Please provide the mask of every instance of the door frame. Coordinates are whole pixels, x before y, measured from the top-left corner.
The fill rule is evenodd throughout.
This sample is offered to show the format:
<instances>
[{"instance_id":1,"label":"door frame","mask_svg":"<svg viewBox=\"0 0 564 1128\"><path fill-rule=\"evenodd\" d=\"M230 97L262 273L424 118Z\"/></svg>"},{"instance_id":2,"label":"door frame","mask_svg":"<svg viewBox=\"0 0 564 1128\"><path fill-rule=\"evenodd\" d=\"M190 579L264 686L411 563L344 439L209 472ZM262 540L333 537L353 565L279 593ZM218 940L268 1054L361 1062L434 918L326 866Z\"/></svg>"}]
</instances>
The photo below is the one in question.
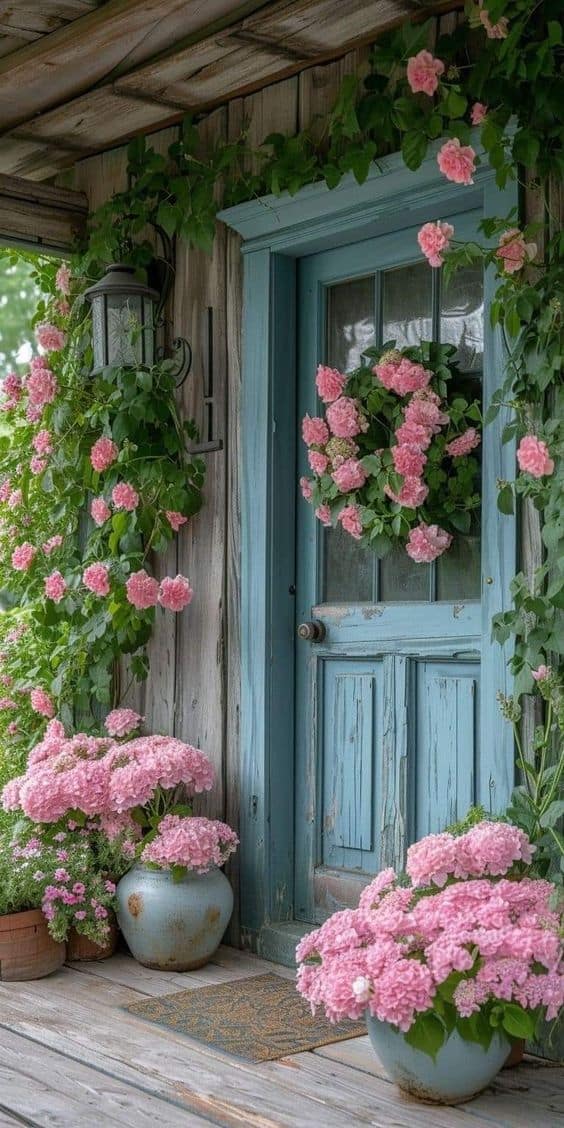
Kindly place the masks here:
<instances>
[{"instance_id":1,"label":"door frame","mask_svg":"<svg viewBox=\"0 0 564 1128\"><path fill-rule=\"evenodd\" d=\"M267 197L224 210L218 217L241 235L244 261L241 432L241 591L240 838L241 932L243 944L268 957L292 963L295 941L308 927L293 921L295 533L296 481L296 260L303 256L393 231L399 214L410 227L464 209L481 209L484 215L504 215L518 202L515 182L500 191L495 184L495 175L475 138L474 147L482 157L472 186L453 185L440 176L435 157L441 142L434 143L418 171L409 171L398 154L382 159L361 186L349 175L332 191L324 183L307 186L295 196ZM508 414L502 410L484 433L483 539L482 637L489 638L492 615L511 606L509 587L516 565L516 519L500 516L496 504L496 480L513 478L514 446L501 441ZM492 771L488 780L477 778L477 800L489 810L501 810L510 795L514 777L513 733L500 714L495 691L509 693L508 648L492 642L481 655L483 693L481 747L493 746ZM502 374L504 353L500 332L489 330L486 315L484 371ZM485 306L488 310L496 286L492 270L485 274Z\"/></svg>"}]
</instances>

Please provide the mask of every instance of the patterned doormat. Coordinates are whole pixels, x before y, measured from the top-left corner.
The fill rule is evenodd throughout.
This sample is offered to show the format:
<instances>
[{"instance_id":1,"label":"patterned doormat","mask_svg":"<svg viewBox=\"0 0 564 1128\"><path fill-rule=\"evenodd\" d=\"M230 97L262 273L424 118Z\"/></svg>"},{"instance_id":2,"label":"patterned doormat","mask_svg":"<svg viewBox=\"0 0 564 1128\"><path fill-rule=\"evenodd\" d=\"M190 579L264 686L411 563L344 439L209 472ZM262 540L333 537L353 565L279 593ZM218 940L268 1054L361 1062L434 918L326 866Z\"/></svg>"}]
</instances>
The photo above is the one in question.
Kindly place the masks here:
<instances>
[{"instance_id":1,"label":"patterned doormat","mask_svg":"<svg viewBox=\"0 0 564 1128\"><path fill-rule=\"evenodd\" d=\"M131 1014L189 1036L225 1052L252 1062L272 1060L366 1034L365 1024L349 1022L333 1025L320 1013L312 1017L310 1007L297 992L294 981L274 974L265 974L218 985L192 989L131 1004L125 1007Z\"/></svg>"}]
</instances>

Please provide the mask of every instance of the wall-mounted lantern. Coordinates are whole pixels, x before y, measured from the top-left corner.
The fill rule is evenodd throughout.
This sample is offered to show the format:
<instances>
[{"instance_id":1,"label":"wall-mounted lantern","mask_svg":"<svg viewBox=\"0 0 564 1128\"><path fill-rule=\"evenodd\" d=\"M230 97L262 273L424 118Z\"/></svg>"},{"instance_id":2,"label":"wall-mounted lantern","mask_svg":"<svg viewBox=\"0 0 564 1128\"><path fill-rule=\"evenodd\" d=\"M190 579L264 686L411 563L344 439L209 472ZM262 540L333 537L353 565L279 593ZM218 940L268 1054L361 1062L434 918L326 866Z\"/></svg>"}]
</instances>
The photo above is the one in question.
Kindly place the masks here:
<instances>
[{"instance_id":1,"label":"wall-mounted lantern","mask_svg":"<svg viewBox=\"0 0 564 1128\"><path fill-rule=\"evenodd\" d=\"M92 307L92 328L94 363L93 375L108 367L124 367L153 366L156 354L156 313L160 300L159 292L135 278L135 267L123 264L111 264L101 279L87 290L85 295Z\"/></svg>"}]
</instances>

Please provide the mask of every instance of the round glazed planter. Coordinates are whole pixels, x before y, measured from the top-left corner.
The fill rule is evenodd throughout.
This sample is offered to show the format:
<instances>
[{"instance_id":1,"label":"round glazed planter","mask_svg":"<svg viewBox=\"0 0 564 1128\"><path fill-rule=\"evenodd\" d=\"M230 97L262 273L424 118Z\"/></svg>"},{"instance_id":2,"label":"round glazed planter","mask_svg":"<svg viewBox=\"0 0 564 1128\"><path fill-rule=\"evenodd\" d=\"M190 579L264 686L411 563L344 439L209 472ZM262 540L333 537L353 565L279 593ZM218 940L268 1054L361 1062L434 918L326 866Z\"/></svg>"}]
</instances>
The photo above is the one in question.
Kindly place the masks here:
<instances>
[{"instance_id":1,"label":"round glazed planter","mask_svg":"<svg viewBox=\"0 0 564 1128\"><path fill-rule=\"evenodd\" d=\"M63 965L66 955L66 946L64 942L55 942L49 933L46 920L40 908L17 913L0 916L0 981L23 981L36 979L49 975Z\"/></svg>"},{"instance_id":2,"label":"round glazed planter","mask_svg":"<svg viewBox=\"0 0 564 1128\"><path fill-rule=\"evenodd\" d=\"M119 938L119 931L114 913L109 916L110 931L107 942L103 945L99 945L84 935L77 932L74 928L70 931L67 942L67 961L72 962L105 960L115 953Z\"/></svg>"},{"instance_id":3,"label":"round glazed planter","mask_svg":"<svg viewBox=\"0 0 564 1128\"><path fill-rule=\"evenodd\" d=\"M133 956L144 966L161 970L180 971L192 970L206 964L217 949L230 919L233 907L233 892L225 875L217 868L205 874L188 873L179 881L174 882L170 872L165 870L153 870L137 864L120 881L117 887L118 923Z\"/></svg>"},{"instance_id":4,"label":"round glazed planter","mask_svg":"<svg viewBox=\"0 0 564 1128\"><path fill-rule=\"evenodd\" d=\"M477 1095L491 1083L507 1059L511 1046L504 1034L496 1031L488 1051L478 1044L465 1041L455 1029L438 1052L435 1060L421 1051L410 1046L396 1028L381 1022L367 1014L368 1031L372 1045L380 1061L392 1079L402 1089L423 1101L441 1104L456 1104L469 1100Z\"/></svg>"}]
</instances>

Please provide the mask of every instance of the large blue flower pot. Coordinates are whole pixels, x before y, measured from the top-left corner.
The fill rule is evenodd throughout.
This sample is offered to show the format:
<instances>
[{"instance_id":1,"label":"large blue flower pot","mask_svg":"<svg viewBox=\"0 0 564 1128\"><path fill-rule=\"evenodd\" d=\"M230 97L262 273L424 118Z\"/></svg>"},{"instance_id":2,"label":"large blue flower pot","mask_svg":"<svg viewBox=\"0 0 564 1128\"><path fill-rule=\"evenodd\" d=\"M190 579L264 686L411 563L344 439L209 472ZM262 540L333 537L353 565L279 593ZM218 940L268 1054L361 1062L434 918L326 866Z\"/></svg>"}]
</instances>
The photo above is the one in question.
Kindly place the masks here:
<instances>
[{"instance_id":1,"label":"large blue flower pot","mask_svg":"<svg viewBox=\"0 0 564 1128\"><path fill-rule=\"evenodd\" d=\"M505 1062L512 1045L502 1032L496 1031L488 1051L476 1043L466 1042L455 1029L438 1052L435 1060L423 1052L410 1046L396 1028L367 1014L368 1031L372 1045L380 1061L393 1081L402 1089L423 1101L441 1104L456 1104L469 1100L478 1094L491 1083Z\"/></svg>"},{"instance_id":2,"label":"large blue flower pot","mask_svg":"<svg viewBox=\"0 0 564 1128\"><path fill-rule=\"evenodd\" d=\"M218 947L230 919L233 907L233 894L230 884L221 870L215 868L201 875L189 871L180 881L174 882L169 871L150 869L142 865L135 865L120 881L117 886L118 922L132 954L142 965L162 970L177 971L193 970L207 963Z\"/></svg>"}]
</instances>

